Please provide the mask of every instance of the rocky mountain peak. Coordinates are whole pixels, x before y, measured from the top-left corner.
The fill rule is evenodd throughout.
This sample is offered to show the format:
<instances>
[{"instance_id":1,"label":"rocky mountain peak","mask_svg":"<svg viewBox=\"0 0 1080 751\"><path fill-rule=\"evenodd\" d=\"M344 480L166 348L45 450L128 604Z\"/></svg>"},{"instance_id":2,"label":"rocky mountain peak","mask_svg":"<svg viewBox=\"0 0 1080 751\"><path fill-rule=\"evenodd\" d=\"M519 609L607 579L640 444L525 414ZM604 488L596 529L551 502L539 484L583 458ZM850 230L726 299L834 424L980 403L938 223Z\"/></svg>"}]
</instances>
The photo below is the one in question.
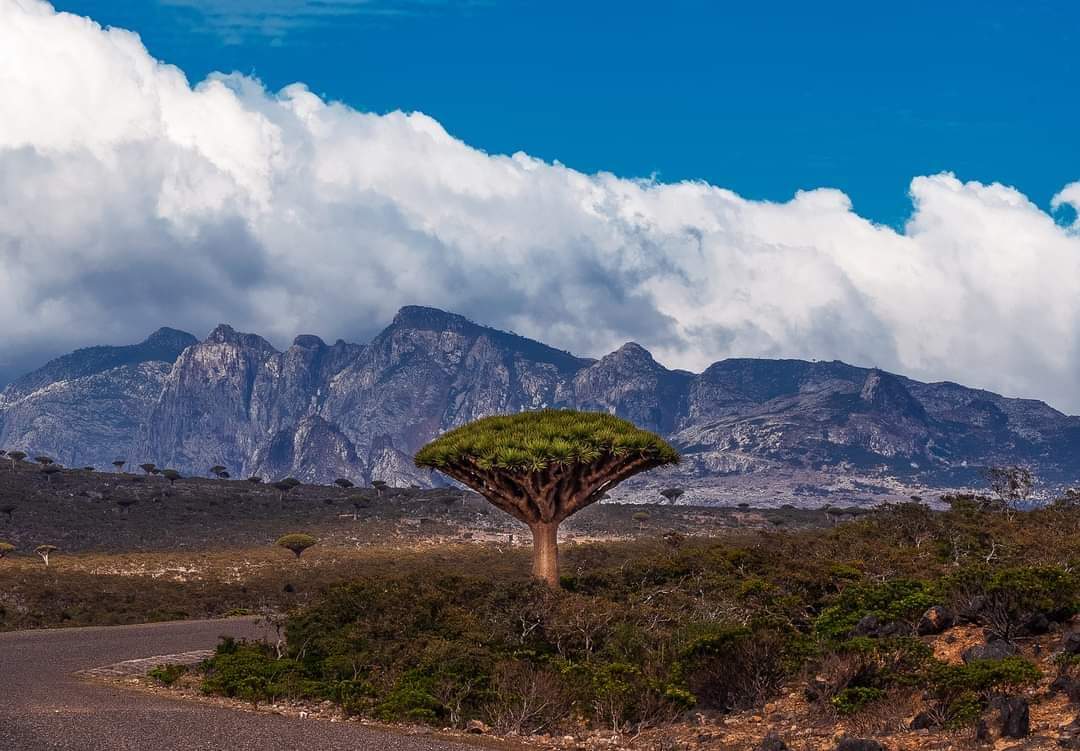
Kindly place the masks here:
<instances>
[{"instance_id":1,"label":"rocky mountain peak","mask_svg":"<svg viewBox=\"0 0 1080 751\"><path fill-rule=\"evenodd\" d=\"M868 373L860 391L859 399L879 411L917 419L925 419L926 413L924 408L905 387L900 378L877 369L872 369Z\"/></svg>"},{"instance_id":2,"label":"rocky mountain peak","mask_svg":"<svg viewBox=\"0 0 1080 751\"><path fill-rule=\"evenodd\" d=\"M169 328L161 328L138 344L114 346L106 345L83 348L50 361L40 368L13 381L3 392L5 399L10 400L53 383L87 377L123 366L132 366L148 362L158 362L173 363L183 350L197 342L195 337L185 332Z\"/></svg>"},{"instance_id":3,"label":"rocky mountain peak","mask_svg":"<svg viewBox=\"0 0 1080 751\"><path fill-rule=\"evenodd\" d=\"M655 360L650 352L645 348L639 344L631 341L624 344L617 350L606 357L615 358L624 361L646 364L656 365Z\"/></svg>"},{"instance_id":4,"label":"rocky mountain peak","mask_svg":"<svg viewBox=\"0 0 1080 751\"><path fill-rule=\"evenodd\" d=\"M327 345L321 338L315 335L306 334L296 336L291 346L307 349L324 349ZM344 344L343 340L338 340L339 344Z\"/></svg>"},{"instance_id":5,"label":"rocky mountain peak","mask_svg":"<svg viewBox=\"0 0 1080 751\"><path fill-rule=\"evenodd\" d=\"M372 342L375 347L399 340L420 341L431 347L435 341L429 334L449 334L458 337L457 342L466 349L474 342L482 338L497 350L509 357L521 357L531 361L554 365L561 373L571 374L595 361L579 357L518 334L478 324L460 315L433 308L421 306L405 306L400 309L393 322ZM440 357L465 353L447 353L447 341L439 339Z\"/></svg>"},{"instance_id":6,"label":"rocky mountain peak","mask_svg":"<svg viewBox=\"0 0 1080 751\"><path fill-rule=\"evenodd\" d=\"M208 335L204 341L207 342L224 343L237 341L239 335L233 327L225 323L221 323L216 326Z\"/></svg>"},{"instance_id":7,"label":"rocky mountain peak","mask_svg":"<svg viewBox=\"0 0 1080 751\"><path fill-rule=\"evenodd\" d=\"M222 323L215 327L201 344L226 344L242 349L252 350L262 355L276 354L277 350L267 341L256 334L237 332L232 326Z\"/></svg>"},{"instance_id":8,"label":"rocky mountain peak","mask_svg":"<svg viewBox=\"0 0 1080 751\"><path fill-rule=\"evenodd\" d=\"M151 334L138 346L174 350L178 352L197 343L197 338L188 332L168 327L162 327Z\"/></svg>"},{"instance_id":9,"label":"rocky mountain peak","mask_svg":"<svg viewBox=\"0 0 1080 751\"><path fill-rule=\"evenodd\" d=\"M390 328L461 332L473 328L482 328L463 316L447 312L436 308L413 305L409 305L399 309L392 322Z\"/></svg>"}]
</instances>

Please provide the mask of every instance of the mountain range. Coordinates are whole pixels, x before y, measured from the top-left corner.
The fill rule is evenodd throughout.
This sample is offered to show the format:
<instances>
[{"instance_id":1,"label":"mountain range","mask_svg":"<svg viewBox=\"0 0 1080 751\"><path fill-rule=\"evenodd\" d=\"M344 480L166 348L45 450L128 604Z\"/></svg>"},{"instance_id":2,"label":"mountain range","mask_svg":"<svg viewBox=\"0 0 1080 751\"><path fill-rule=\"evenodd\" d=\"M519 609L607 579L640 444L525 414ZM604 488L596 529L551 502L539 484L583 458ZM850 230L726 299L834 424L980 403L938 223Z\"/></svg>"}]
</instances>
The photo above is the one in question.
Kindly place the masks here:
<instances>
[{"instance_id":1,"label":"mountain range","mask_svg":"<svg viewBox=\"0 0 1080 751\"><path fill-rule=\"evenodd\" d=\"M118 458L200 474L221 463L235 476L294 477L317 483L345 476L360 484L379 478L395 485L430 485L442 479L412 465L412 453L438 433L485 415L548 407L610 411L667 437L685 457L680 466L639 478L620 491L626 499L654 498L659 487L682 486L686 501L779 503L872 502L980 484L988 465L1027 464L1049 485L1066 485L1080 477L1080 421L1036 400L1014 399L952 383L924 383L887 372L836 362L737 358L718 361L700 373L666 369L644 348L632 342L599 359L584 358L435 309L408 305L370 344L332 343L304 334L281 352L263 338L220 325L201 341L185 332L163 327L138 345L82 348L10 383L0 394L0 447L47 454L64 464L105 467Z\"/></svg>"}]
</instances>

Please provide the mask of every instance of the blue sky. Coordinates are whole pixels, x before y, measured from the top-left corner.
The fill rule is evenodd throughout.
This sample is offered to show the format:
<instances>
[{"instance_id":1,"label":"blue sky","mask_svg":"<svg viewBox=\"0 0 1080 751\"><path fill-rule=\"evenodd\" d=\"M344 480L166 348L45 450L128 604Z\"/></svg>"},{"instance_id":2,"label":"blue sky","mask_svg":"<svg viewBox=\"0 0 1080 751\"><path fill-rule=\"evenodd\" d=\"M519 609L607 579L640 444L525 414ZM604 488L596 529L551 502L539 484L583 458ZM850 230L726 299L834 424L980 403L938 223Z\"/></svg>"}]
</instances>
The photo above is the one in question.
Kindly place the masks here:
<instances>
[{"instance_id":1,"label":"blue sky","mask_svg":"<svg viewBox=\"0 0 1080 751\"><path fill-rule=\"evenodd\" d=\"M910 215L910 178L950 170L965 180L996 181L1017 187L1045 210L1052 195L1080 174L1079 97L1080 4L1064 2L748 3L671 2L667 3L387 0L58 0L56 7L139 32L152 55L180 66L194 82L217 70L256 74L271 90L301 80L317 93L367 111L423 110L465 142L493 153L525 152L587 172L607 170L626 177L656 175L662 180L701 179L753 198L787 200L798 188L835 187L847 192L860 215L898 227Z\"/></svg>"}]
</instances>

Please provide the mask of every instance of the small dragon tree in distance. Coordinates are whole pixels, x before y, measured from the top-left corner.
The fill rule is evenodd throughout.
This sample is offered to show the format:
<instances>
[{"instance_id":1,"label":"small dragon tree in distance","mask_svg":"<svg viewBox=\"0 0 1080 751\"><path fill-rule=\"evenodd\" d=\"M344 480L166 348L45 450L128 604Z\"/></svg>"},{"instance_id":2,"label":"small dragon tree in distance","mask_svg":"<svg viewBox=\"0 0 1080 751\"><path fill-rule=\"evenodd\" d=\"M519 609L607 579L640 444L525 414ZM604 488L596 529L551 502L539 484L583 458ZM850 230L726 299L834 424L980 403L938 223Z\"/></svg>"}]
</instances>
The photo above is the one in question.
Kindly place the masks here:
<instances>
[{"instance_id":1,"label":"small dragon tree in distance","mask_svg":"<svg viewBox=\"0 0 1080 751\"><path fill-rule=\"evenodd\" d=\"M559 587L557 531L561 521L597 500L618 483L640 472L680 461L677 451L656 435L610 414L551 409L484 418L450 431L421 448L414 460L417 466L437 470L481 493L490 503L528 525L534 537L532 574L552 587Z\"/></svg>"},{"instance_id":2,"label":"small dragon tree in distance","mask_svg":"<svg viewBox=\"0 0 1080 751\"><path fill-rule=\"evenodd\" d=\"M59 549L58 547L50 544L43 544L35 547L35 553L41 557L46 567L49 567L49 562L50 556Z\"/></svg>"},{"instance_id":3,"label":"small dragon tree in distance","mask_svg":"<svg viewBox=\"0 0 1080 751\"><path fill-rule=\"evenodd\" d=\"M275 541L275 545L290 550L299 559L303 552L317 543L317 539L311 535L303 533L291 533L282 536Z\"/></svg>"}]
</instances>

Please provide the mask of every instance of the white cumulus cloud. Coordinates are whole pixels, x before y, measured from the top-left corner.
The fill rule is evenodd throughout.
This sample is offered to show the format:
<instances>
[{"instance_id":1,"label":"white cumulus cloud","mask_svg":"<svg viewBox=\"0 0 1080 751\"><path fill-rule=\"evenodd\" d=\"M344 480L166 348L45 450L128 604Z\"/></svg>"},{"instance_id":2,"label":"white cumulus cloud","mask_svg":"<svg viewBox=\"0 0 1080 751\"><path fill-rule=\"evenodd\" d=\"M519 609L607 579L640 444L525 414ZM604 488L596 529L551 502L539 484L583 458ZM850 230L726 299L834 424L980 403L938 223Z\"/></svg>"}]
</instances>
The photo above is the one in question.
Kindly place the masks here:
<instances>
[{"instance_id":1,"label":"white cumulus cloud","mask_svg":"<svg viewBox=\"0 0 1080 751\"><path fill-rule=\"evenodd\" d=\"M666 365L696 369L725 356L836 358L931 379L949 379L1044 400L1079 412L1080 225L1064 226L1018 191L1005 185L965 182L950 174L916 177L911 181L912 217L901 233L858 216L843 193L830 189L804 190L785 203L753 201L705 182L664 183L580 172L522 154L491 155L465 144L423 113L368 114L318 98L299 83L276 93L241 75L216 75L192 86L179 69L152 59L135 34L54 10L41 0L0 1L0 366L80 344L133 341L162 324L185 327L200 335L220 320L265 334L280 344L299 331L355 340L366 338L405 303L443 307L584 354L599 355L632 338L649 347ZM1057 194L1051 209L1080 206L1080 182Z\"/></svg>"}]
</instances>

